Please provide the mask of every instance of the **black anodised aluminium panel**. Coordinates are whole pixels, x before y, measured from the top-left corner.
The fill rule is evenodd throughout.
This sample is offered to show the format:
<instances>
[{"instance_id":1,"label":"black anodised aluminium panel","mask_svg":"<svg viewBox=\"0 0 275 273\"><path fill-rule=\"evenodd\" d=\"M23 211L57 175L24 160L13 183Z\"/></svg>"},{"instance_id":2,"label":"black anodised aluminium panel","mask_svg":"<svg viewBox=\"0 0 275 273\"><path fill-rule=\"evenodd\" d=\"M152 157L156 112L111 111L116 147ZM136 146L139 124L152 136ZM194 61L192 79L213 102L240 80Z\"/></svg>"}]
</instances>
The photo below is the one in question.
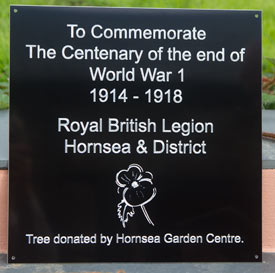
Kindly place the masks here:
<instances>
[{"instance_id":1,"label":"black anodised aluminium panel","mask_svg":"<svg viewBox=\"0 0 275 273\"><path fill-rule=\"evenodd\" d=\"M261 11L103 8L11 6L10 111L10 150L9 171L10 187L9 220L9 262L22 263L55 262L248 262L261 261Z\"/></svg>"}]
</instances>

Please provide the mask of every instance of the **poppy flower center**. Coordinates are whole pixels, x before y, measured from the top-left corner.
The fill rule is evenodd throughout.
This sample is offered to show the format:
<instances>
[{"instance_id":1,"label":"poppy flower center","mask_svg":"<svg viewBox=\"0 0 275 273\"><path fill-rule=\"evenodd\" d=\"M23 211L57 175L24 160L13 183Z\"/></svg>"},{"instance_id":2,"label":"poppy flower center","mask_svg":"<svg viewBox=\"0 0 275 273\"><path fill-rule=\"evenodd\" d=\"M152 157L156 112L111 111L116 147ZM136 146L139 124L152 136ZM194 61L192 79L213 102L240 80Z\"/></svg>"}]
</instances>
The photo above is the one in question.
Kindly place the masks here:
<instances>
[{"instance_id":1,"label":"poppy flower center","mask_svg":"<svg viewBox=\"0 0 275 273\"><path fill-rule=\"evenodd\" d=\"M137 181L135 181L131 183L131 185L133 188L137 188L139 185Z\"/></svg>"}]
</instances>

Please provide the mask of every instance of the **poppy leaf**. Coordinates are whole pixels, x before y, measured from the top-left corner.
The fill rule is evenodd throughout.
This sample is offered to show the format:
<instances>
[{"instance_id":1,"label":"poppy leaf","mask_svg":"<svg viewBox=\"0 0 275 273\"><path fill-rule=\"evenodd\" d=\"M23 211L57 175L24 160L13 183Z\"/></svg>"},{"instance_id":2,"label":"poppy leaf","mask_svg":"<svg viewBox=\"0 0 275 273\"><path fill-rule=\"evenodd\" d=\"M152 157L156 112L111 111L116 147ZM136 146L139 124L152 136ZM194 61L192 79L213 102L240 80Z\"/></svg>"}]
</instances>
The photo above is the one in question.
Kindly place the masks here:
<instances>
[{"instance_id":1,"label":"poppy leaf","mask_svg":"<svg viewBox=\"0 0 275 273\"><path fill-rule=\"evenodd\" d=\"M127 221L128 223L129 217L133 217L135 213L134 208L127 205L123 199L123 201L119 203L117 207L118 217L122 223L123 227L125 228Z\"/></svg>"}]
</instances>

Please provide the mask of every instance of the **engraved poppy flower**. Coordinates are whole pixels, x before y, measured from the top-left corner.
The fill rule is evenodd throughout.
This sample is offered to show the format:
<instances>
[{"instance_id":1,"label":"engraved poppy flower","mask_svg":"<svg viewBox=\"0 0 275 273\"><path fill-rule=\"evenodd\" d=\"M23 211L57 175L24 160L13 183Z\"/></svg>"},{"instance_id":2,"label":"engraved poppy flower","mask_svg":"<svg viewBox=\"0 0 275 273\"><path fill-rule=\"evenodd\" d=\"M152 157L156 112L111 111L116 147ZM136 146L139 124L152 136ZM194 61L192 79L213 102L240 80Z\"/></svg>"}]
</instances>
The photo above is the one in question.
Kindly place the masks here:
<instances>
[{"instance_id":1,"label":"engraved poppy flower","mask_svg":"<svg viewBox=\"0 0 275 273\"><path fill-rule=\"evenodd\" d=\"M141 166L137 164L131 164L127 170L123 169L116 174L116 183L119 187L118 189L118 193L122 192L122 201L118 205L118 216L122 222L122 223L125 228L125 223L128 222L128 216L134 216L134 207L141 207L142 210L147 220L150 224L154 225L149 216L144 206L144 205L148 203L155 197L156 193L156 189L154 186L152 181L153 177L152 173L143 170Z\"/></svg>"}]
</instances>

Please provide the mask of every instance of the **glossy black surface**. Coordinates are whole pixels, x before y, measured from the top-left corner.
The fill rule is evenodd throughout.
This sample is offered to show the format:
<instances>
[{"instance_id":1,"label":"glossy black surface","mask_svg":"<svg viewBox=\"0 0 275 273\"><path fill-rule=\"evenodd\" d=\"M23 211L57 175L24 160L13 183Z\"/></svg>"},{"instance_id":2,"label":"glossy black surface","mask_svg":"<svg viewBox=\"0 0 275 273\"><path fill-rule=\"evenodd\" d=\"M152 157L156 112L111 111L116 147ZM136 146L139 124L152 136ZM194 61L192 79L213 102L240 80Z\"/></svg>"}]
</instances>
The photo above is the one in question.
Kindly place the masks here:
<instances>
[{"instance_id":1,"label":"glossy black surface","mask_svg":"<svg viewBox=\"0 0 275 273\"><path fill-rule=\"evenodd\" d=\"M9 175L10 179L9 262L183 262L206 261L261 261L261 13L257 11L237 11L83 8L12 6L11 10L10 141ZM79 48L99 47L153 50L161 46L182 48L194 52L201 50L219 50L223 47L229 52L246 48L245 61L234 63L227 60L223 62L174 62L162 61L150 62L144 59L137 66L131 62L63 60L59 54L54 60L28 59L25 44L39 44L44 47L54 48L59 52L64 45L69 44ZM168 122L201 121L211 121L214 125L214 134L194 134L184 137L179 134L151 133L108 133L105 125L103 133L88 133L81 137L79 133L58 132L58 118L67 118L78 121L91 121L112 118L137 118L143 121L149 118L159 124L164 117ZM167 232L176 235L205 235L209 233L220 235L240 235L244 243L238 244L210 244L205 242L197 244L170 244L162 242L158 244L113 244L109 246L99 244L29 245L25 235L31 233L38 236L74 235L145 235L164 236ZM93 40L89 35L82 39L69 39L67 23L76 23L88 29L91 25L100 24L105 27L185 29L195 26L207 31L207 39L203 41L161 40ZM117 192L116 173L134 163L139 164L144 170L153 174L153 185L158 190L152 201L144 205L155 226L148 224L140 206L124 229L117 215L117 204L122 200ZM182 84L175 76L169 83L143 82L137 77L136 82L109 82L91 81L88 66L106 66L112 69L150 67L176 72L184 66L186 80ZM129 96L139 95L150 88L173 89L179 88L183 90L183 104L147 104L144 96L139 100L131 100L126 103L92 103L90 90L101 87L127 89ZM153 139L167 139L171 142L184 141L207 142L207 154L194 155L138 154L134 150L139 139L144 139L150 151ZM133 147L131 155L117 154L64 154L64 138L81 142L129 142ZM154 191L150 185L146 198Z\"/></svg>"}]
</instances>

